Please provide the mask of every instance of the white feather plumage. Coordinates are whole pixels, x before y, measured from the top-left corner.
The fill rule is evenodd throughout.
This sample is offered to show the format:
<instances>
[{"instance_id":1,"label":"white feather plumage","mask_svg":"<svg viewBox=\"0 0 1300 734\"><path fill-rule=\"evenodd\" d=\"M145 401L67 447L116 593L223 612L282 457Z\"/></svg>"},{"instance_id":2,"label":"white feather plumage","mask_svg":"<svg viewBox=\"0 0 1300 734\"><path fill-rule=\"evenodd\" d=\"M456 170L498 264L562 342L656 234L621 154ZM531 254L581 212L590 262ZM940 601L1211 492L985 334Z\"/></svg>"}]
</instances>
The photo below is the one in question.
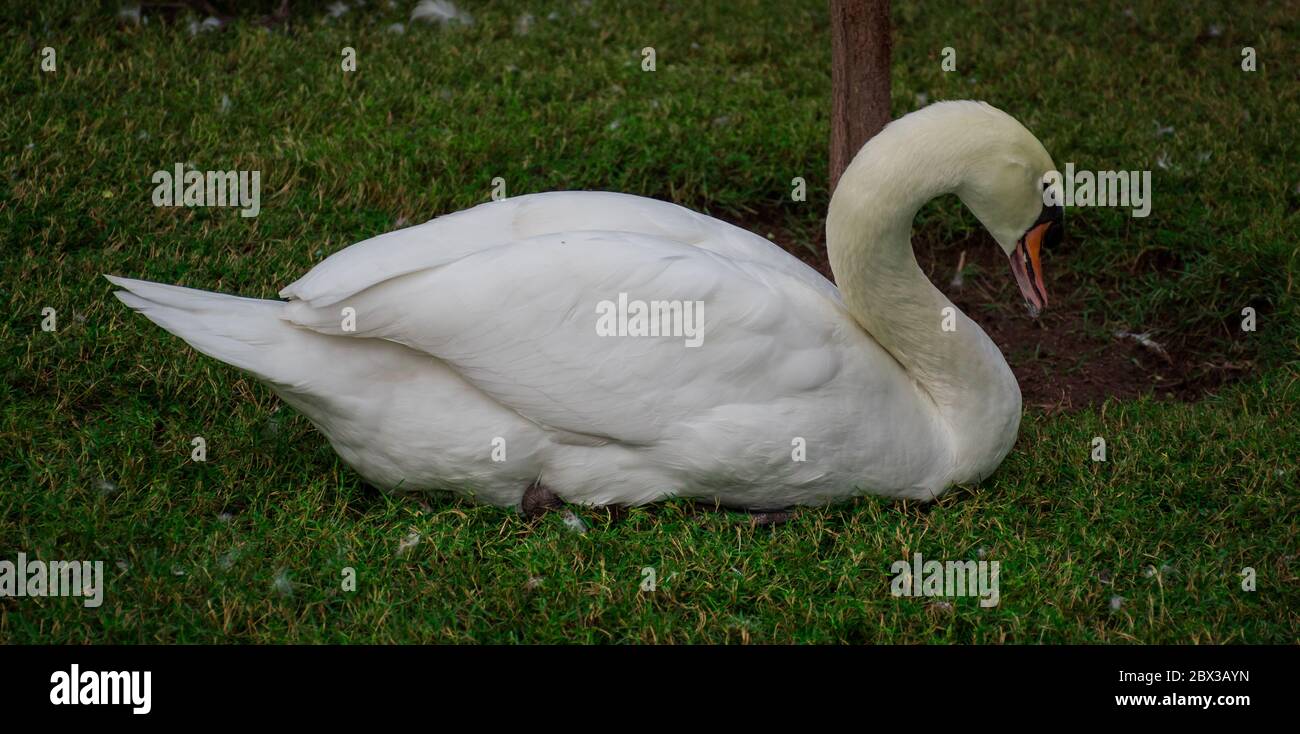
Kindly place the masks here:
<instances>
[{"instance_id":1,"label":"white feather plumage","mask_svg":"<svg viewBox=\"0 0 1300 734\"><path fill-rule=\"evenodd\" d=\"M1011 118L986 105L944 102L893 122L864 148L841 180L828 216L828 246L841 289L761 236L666 202L600 191L542 193L489 203L367 240L335 254L280 292L287 301L255 300L113 277L122 301L208 355L254 373L320 428L346 463L383 489L456 491L496 505L517 506L526 487L539 478L566 502L637 505L677 494L756 509L823 503L865 492L930 500L952 485L981 478L995 469L1014 442L1020 415L1019 387L998 350L976 325L958 312L957 332L941 331L941 309L950 305L917 268L908 239L911 217L926 200L951 190L962 196L1005 248L1006 232L1024 231L1039 184L1027 181L1023 192L999 178L999 155L1019 156L1037 174L1052 167L1040 144ZM686 349L679 337L599 337L594 304L622 293L644 299L705 302L705 345ZM341 328L344 307L355 312L355 332Z\"/></svg>"}]
</instances>

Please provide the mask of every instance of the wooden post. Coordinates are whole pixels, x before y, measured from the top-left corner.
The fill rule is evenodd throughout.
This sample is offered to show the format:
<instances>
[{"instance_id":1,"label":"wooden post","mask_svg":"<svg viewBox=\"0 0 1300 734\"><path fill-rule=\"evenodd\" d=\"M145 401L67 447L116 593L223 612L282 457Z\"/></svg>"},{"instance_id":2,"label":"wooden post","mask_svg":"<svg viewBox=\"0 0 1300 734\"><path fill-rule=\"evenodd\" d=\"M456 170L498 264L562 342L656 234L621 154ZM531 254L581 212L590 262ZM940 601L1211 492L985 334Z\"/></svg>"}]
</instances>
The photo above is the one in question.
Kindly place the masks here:
<instances>
[{"instance_id":1,"label":"wooden post","mask_svg":"<svg viewBox=\"0 0 1300 734\"><path fill-rule=\"evenodd\" d=\"M890 68L891 56L889 0L830 0L832 69L832 100L830 166L830 192L834 190L842 173L865 142L890 121Z\"/></svg>"}]
</instances>

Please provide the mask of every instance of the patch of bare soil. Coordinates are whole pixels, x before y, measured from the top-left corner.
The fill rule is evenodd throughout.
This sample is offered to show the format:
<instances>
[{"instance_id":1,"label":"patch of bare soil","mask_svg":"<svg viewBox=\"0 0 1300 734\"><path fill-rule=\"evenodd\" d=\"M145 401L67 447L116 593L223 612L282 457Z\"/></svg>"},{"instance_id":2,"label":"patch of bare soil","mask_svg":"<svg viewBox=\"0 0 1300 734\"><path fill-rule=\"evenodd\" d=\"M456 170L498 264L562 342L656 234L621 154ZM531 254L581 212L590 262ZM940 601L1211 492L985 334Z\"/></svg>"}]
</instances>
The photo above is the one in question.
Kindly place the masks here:
<instances>
[{"instance_id":1,"label":"patch of bare soil","mask_svg":"<svg viewBox=\"0 0 1300 734\"><path fill-rule=\"evenodd\" d=\"M1052 256L1044 257L1045 282L1049 296L1049 308L1037 319L1030 318L1003 252L984 234L959 243L936 243L918 235L915 245L918 262L934 284L987 333L1002 350L1019 381L1025 405L1051 412L1074 410L1101 403L1110 397L1128 399L1147 393L1190 402L1250 372L1250 362L1226 360L1211 351L1212 335L1179 333L1154 323L1121 336L1102 329L1097 316L1086 313L1078 278L1059 267L1053 269ZM824 234L820 232L811 247L802 246L796 235L769 217L750 218L748 229L770 238L833 281L825 251ZM1089 284L1105 292L1104 275L1102 281ZM964 276L954 281L961 265Z\"/></svg>"}]
</instances>

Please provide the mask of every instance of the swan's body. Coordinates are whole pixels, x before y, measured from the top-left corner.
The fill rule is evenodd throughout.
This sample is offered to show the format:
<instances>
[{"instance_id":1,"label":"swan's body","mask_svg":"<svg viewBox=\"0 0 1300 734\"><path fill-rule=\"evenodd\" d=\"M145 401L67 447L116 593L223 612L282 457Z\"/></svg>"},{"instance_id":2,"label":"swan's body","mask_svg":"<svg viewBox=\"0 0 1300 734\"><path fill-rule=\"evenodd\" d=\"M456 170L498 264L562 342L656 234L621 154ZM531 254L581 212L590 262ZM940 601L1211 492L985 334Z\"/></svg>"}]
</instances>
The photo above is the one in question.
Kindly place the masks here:
<instances>
[{"instance_id":1,"label":"swan's body","mask_svg":"<svg viewBox=\"0 0 1300 734\"><path fill-rule=\"evenodd\" d=\"M541 193L490 203L361 242L330 257L280 293L288 302L247 299L117 278L122 300L203 352L255 374L320 428L346 463L380 489L457 491L496 505L518 505L526 487L539 480L565 501L590 504L640 504L682 495L755 510L822 503L866 492L928 501L954 484L978 480L995 470L1015 441L1021 406L1018 385L997 348L973 322L955 311L956 331L941 330L949 303L916 266L908 238L912 216L925 201L949 190L962 195L1005 247L1001 223L1021 233L1037 213L989 215L995 194L968 180L958 150L984 151L1018 128L1040 155L1041 146L1011 118L985 105L949 102L892 123L862 150L841 180L828 216L828 246L840 289L762 237L669 203L608 192ZM689 348L682 336L600 336L597 303L621 298L647 301L704 302L703 343ZM957 138L962 127L986 127L974 140Z\"/></svg>"}]
</instances>

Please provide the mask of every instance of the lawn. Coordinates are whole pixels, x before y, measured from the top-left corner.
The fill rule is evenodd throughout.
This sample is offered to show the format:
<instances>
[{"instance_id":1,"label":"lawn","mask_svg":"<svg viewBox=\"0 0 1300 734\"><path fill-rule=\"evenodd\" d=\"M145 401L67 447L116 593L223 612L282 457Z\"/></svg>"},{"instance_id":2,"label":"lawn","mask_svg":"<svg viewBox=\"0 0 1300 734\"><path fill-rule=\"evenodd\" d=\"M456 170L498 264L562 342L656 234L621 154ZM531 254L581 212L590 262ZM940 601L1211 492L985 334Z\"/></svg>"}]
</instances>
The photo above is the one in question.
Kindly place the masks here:
<instances>
[{"instance_id":1,"label":"lawn","mask_svg":"<svg viewBox=\"0 0 1300 734\"><path fill-rule=\"evenodd\" d=\"M1070 208L1065 245L1045 258L1063 307L1006 349L1027 392L1018 445L994 477L923 506L872 498L801 512L775 528L675 501L614 517L606 509L572 508L587 529L577 533L558 512L531 523L513 512L443 497L385 497L346 468L308 422L243 373L197 353L114 300L103 272L267 299L329 254L359 240L486 201L498 176L510 195L558 189L607 189L666 199L746 225L815 263L821 258L830 102L828 13L824 3L461 2L474 23L443 26L408 20L413 1L371 1L336 18L321 4L296 3L288 25L260 26L257 5L215 31L188 32L200 16L145 10L145 25L117 18L117 2L25 3L0 9L0 147L5 175L0 181L0 371L0 556L105 560L105 604L86 610L76 598L0 598L0 642L488 642L861 642L1292 643L1299 639L1300 303L1296 293L1300 192L1299 16L1292 3L1138 2L1116 4L895 2L893 115L939 99L984 99L1017 117L1041 139L1060 167L1153 171L1152 215L1133 219L1124 209ZM929 558L998 560L1000 604L891 596L891 564L919 552ZM261 170L261 212L153 206L151 175L180 161L202 169ZM915 224L919 255L947 284L961 249L996 250L973 217L952 198L925 207ZM960 304L985 324L1026 320L1000 257L970 269ZM1168 360L1114 338L1115 331L1147 333L1167 348ZM1054 390L1084 375L1094 388L1061 405ZM190 461L192 436L206 438L207 462ZM807 202L790 200L793 177L808 181ZM356 48L357 71L341 71L342 48ZM1242 71L1242 46L1256 49L1258 70ZM55 48L57 70L41 71L42 48ZM957 71L941 70L942 48L956 50ZM1093 437L1106 439L1107 461L1092 461ZM1240 329L1244 307L1257 310L1256 331ZM655 48L656 71L642 71L642 48ZM57 329L42 330L44 308L55 309ZM1242 589L1244 568L1254 569L1256 590Z\"/></svg>"}]
</instances>

